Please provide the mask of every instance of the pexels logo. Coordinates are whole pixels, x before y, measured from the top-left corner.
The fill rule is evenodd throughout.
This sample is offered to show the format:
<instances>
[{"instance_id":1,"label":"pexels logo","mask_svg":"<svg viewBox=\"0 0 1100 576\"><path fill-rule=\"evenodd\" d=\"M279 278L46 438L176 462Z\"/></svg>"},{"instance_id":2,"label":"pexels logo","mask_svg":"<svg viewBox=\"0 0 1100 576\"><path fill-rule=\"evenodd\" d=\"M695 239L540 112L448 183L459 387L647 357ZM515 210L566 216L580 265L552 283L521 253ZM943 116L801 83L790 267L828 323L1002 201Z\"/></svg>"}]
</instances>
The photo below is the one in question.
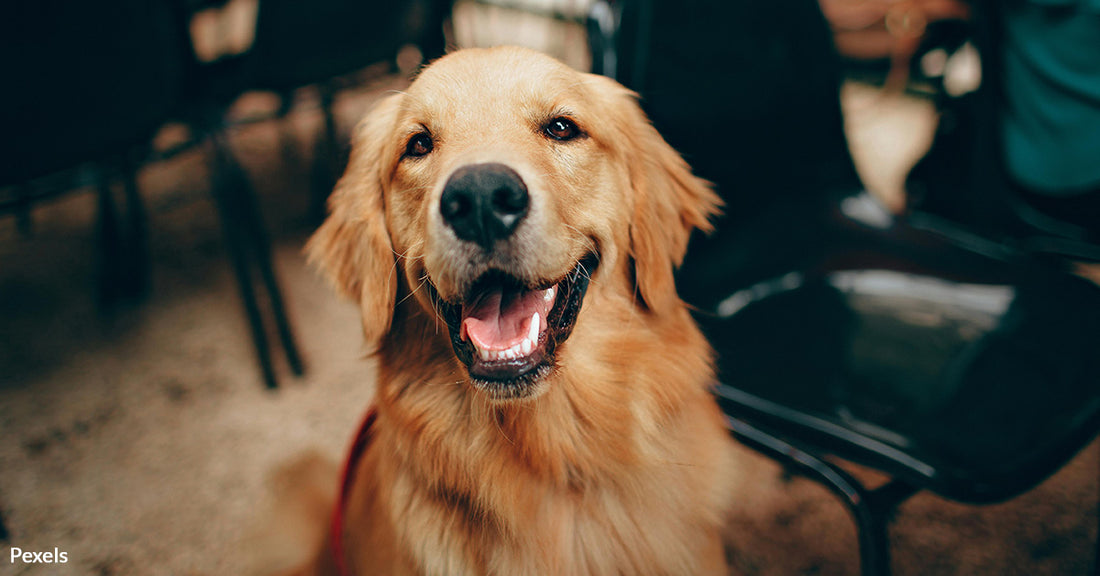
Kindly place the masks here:
<instances>
[{"instance_id":1,"label":"pexels logo","mask_svg":"<svg viewBox=\"0 0 1100 576\"><path fill-rule=\"evenodd\" d=\"M45 552L38 552L26 551L12 546L10 560L12 564L19 562L26 564L51 564L58 563L63 564L69 562L68 553L61 551L55 547L53 551Z\"/></svg>"}]
</instances>

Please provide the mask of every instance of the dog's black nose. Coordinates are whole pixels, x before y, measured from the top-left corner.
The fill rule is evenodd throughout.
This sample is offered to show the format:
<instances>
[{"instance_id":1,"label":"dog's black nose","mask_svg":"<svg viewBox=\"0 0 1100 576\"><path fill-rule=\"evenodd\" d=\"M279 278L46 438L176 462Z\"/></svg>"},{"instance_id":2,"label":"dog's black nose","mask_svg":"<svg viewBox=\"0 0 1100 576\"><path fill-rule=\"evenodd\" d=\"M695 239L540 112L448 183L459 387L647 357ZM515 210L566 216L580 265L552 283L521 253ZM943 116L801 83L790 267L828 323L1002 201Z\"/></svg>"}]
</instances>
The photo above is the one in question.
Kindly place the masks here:
<instances>
[{"instance_id":1,"label":"dog's black nose","mask_svg":"<svg viewBox=\"0 0 1100 576\"><path fill-rule=\"evenodd\" d=\"M476 243L488 250L492 249L496 241L509 237L527 214L529 207L529 195L524 182L514 170L500 163L485 163L465 166L457 170L447 181L442 194L440 208L443 219L461 239Z\"/></svg>"}]
</instances>

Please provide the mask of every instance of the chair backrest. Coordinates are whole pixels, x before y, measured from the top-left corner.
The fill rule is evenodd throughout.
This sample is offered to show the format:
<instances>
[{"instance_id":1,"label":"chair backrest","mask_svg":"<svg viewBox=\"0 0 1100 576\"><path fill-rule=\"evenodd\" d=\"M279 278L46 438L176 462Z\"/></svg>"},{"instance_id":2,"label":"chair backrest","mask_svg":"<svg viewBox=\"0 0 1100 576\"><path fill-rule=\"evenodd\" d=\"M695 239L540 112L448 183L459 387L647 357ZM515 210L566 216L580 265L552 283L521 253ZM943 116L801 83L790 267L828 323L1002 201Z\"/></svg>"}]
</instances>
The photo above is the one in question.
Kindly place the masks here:
<instances>
[{"instance_id":1,"label":"chair backrest","mask_svg":"<svg viewBox=\"0 0 1100 576\"><path fill-rule=\"evenodd\" d=\"M620 81L642 94L643 105L661 132L690 161L697 172L717 183L724 198L731 203L730 216L737 219L741 206L750 207L779 194L816 194L823 187L859 188L860 183L847 148L839 101L840 67L826 22L815 0L790 0L783 2L715 2L704 0L639 0L623 4L620 29Z\"/></svg>"},{"instance_id":2,"label":"chair backrest","mask_svg":"<svg viewBox=\"0 0 1100 576\"><path fill-rule=\"evenodd\" d=\"M3 106L6 148L0 170L0 184L10 184L54 172L86 160L94 160L148 139L174 109L184 81L185 42L180 39L181 27L169 2L138 0L119 0L108 3L57 0L40 2L19 2L7 9L0 33L0 55L6 102Z\"/></svg>"},{"instance_id":3,"label":"chair backrest","mask_svg":"<svg viewBox=\"0 0 1100 576\"><path fill-rule=\"evenodd\" d=\"M394 59L399 48L406 43L421 43L427 34L442 36L442 19L449 11L449 6L440 9L440 0L417 0L406 2L375 2L359 0L320 0L308 2L293 0L262 0L259 5L254 46L250 53L250 75L260 88L289 89L315 83L355 71L374 63Z\"/></svg>"},{"instance_id":4,"label":"chair backrest","mask_svg":"<svg viewBox=\"0 0 1100 576\"><path fill-rule=\"evenodd\" d=\"M623 3L618 38L618 79L641 94L642 104L661 133L683 155L699 175L714 182L727 207L713 236L695 238L680 273L680 294L696 305L707 299L713 265L728 248L729 235L777 202L790 201L837 189L856 190L863 188L847 146L839 100L840 65L827 24L815 0L786 0L782 2L714 2L706 0L635 0ZM729 290L730 285L715 287L717 291Z\"/></svg>"}]
</instances>

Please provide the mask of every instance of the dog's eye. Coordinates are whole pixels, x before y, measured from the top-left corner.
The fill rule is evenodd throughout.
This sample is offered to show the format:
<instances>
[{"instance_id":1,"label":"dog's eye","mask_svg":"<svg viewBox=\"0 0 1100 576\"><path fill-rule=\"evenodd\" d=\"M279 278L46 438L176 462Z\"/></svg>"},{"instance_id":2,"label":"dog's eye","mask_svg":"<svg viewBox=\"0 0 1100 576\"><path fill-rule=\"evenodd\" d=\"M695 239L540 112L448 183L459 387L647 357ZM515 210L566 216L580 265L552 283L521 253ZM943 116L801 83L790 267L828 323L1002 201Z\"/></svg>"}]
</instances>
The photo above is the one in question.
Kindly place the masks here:
<instances>
[{"instance_id":1,"label":"dog's eye","mask_svg":"<svg viewBox=\"0 0 1100 576\"><path fill-rule=\"evenodd\" d=\"M433 151L434 144L430 135L424 131L415 135L408 141L405 152L406 157L418 158L426 155Z\"/></svg>"},{"instance_id":2,"label":"dog's eye","mask_svg":"<svg viewBox=\"0 0 1100 576\"><path fill-rule=\"evenodd\" d=\"M546 135L558 141L566 141L571 140L581 135L581 131L573 121L564 117L557 117L549 121L544 129Z\"/></svg>"}]
</instances>

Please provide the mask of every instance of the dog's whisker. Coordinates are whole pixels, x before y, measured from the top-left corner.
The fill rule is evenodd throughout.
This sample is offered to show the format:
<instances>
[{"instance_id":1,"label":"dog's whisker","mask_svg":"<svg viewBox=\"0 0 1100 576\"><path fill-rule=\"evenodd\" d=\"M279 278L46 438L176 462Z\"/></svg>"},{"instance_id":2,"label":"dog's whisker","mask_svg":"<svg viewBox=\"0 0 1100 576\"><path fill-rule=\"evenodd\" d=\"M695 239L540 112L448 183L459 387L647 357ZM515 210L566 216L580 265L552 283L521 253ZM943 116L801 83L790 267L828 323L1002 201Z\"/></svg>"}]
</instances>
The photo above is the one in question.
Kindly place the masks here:
<instances>
[{"instance_id":1,"label":"dog's whisker","mask_svg":"<svg viewBox=\"0 0 1100 576\"><path fill-rule=\"evenodd\" d=\"M405 253L399 253L393 250L393 253L396 259L408 261L413 261L423 259L424 257L423 255L409 256L408 253L411 249Z\"/></svg>"},{"instance_id":2,"label":"dog's whisker","mask_svg":"<svg viewBox=\"0 0 1100 576\"><path fill-rule=\"evenodd\" d=\"M581 273L586 279L591 280L591 275L590 271L586 268L583 262L578 264L578 266L581 271Z\"/></svg>"},{"instance_id":3,"label":"dog's whisker","mask_svg":"<svg viewBox=\"0 0 1100 576\"><path fill-rule=\"evenodd\" d=\"M405 297L400 300L397 304L398 305L402 304L410 298L415 296L415 295L425 284L427 280L426 275L420 282L415 289L411 290Z\"/></svg>"},{"instance_id":4,"label":"dog's whisker","mask_svg":"<svg viewBox=\"0 0 1100 576\"><path fill-rule=\"evenodd\" d=\"M596 255L598 262L599 256L598 246L595 241L578 228L567 223L563 223L563 226L572 231L580 238L581 242L585 245L587 253ZM592 277L585 275L590 279Z\"/></svg>"},{"instance_id":5,"label":"dog's whisker","mask_svg":"<svg viewBox=\"0 0 1100 576\"><path fill-rule=\"evenodd\" d=\"M452 327L446 316L440 308L440 303L436 297L429 296L429 301L432 307L432 313L438 321L432 325L436 335L439 335L440 331L440 325L447 326L449 329L454 327ZM421 279L420 288L427 284L429 281L428 275L424 275Z\"/></svg>"},{"instance_id":6,"label":"dog's whisker","mask_svg":"<svg viewBox=\"0 0 1100 576\"><path fill-rule=\"evenodd\" d=\"M439 305L433 297L431 300L433 312L436 318L436 319L440 321L433 324L433 329L436 335L440 334L439 328L440 324L449 325L445 317L442 312L439 308Z\"/></svg>"},{"instance_id":7,"label":"dog's whisker","mask_svg":"<svg viewBox=\"0 0 1100 576\"><path fill-rule=\"evenodd\" d=\"M433 315L441 322L447 324L446 319L439 308L439 304L436 298L429 295L428 300L432 308ZM430 281L429 277L426 273L420 277L420 278L416 288L412 289L409 295L402 299L402 302L414 295L426 286ZM438 336L439 330L438 323L434 323L433 329Z\"/></svg>"}]
</instances>

